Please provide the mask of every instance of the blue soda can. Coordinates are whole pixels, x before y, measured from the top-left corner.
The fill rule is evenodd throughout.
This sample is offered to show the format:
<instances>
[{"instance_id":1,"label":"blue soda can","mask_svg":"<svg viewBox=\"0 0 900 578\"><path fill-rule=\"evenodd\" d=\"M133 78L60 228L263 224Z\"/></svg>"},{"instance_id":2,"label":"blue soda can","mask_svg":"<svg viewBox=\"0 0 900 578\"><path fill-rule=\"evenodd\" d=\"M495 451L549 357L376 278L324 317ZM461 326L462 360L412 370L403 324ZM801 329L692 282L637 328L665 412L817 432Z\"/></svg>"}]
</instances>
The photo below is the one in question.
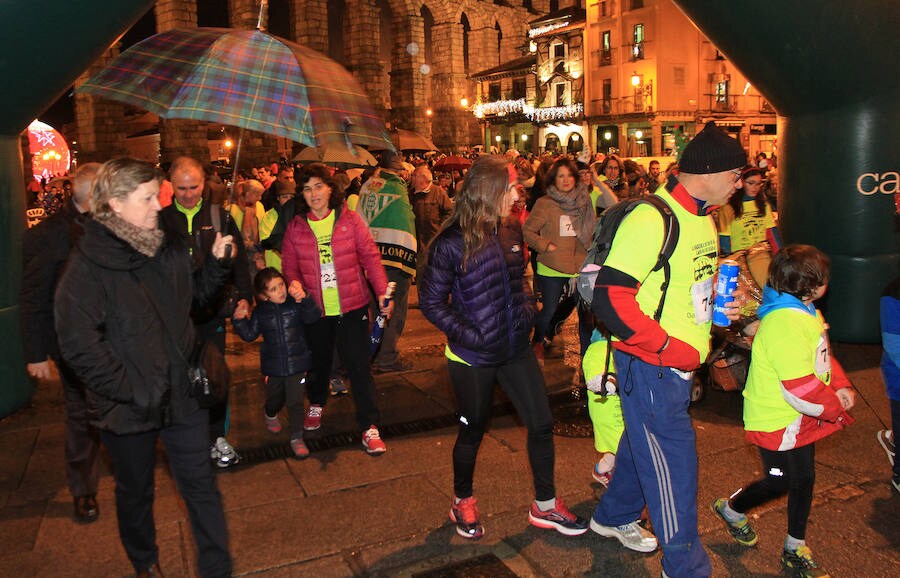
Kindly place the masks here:
<instances>
[{"instance_id":1,"label":"blue soda can","mask_svg":"<svg viewBox=\"0 0 900 578\"><path fill-rule=\"evenodd\" d=\"M734 291L737 287L740 268L737 262L730 259L726 259L721 262L719 269L718 277L715 288L715 293L712 322L715 326L728 327L731 322L725 315L725 304L732 301Z\"/></svg>"}]
</instances>

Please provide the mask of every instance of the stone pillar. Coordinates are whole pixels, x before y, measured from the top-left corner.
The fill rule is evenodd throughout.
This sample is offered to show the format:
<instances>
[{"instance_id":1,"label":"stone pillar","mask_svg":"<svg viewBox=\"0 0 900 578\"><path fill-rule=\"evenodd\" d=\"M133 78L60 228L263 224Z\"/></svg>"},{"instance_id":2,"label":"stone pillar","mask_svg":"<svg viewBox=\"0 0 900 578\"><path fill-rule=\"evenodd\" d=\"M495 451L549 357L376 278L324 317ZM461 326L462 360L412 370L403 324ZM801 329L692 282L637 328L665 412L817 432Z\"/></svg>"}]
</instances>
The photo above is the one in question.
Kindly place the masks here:
<instances>
[{"instance_id":1,"label":"stone pillar","mask_svg":"<svg viewBox=\"0 0 900 578\"><path fill-rule=\"evenodd\" d=\"M229 0L229 23L232 28L249 29L253 29L257 27L259 12L259 0Z\"/></svg>"},{"instance_id":2,"label":"stone pillar","mask_svg":"<svg viewBox=\"0 0 900 578\"><path fill-rule=\"evenodd\" d=\"M652 151L649 152L653 156L661 156L663 144L662 140L662 124L660 120L654 117L651 122Z\"/></svg>"},{"instance_id":3,"label":"stone pillar","mask_svg":"<svg viewBox=\"0 0 900 578\"><path fill-rule=\"evenodd\" d=\"M276 137L249 130L240 131L239 128L229 127L228 133L236 139L240 137L240 158L236 160L240 166L246 169L253 166L267 165L276 160L278 156L276 152L277 148ZM259 0L229 0L229 14L230 26L234 28L251 30L257 27L259 20ZM233 153L232 163L235 159Z\"/></svg>"},{"instance_id":4,"label":"stone pillar","mask_svg":"<svg viewBox=\"0 0 900 578\"><path fill-rule=\"evenodd\" d=\"M326 0L294 0L294 29L297 43L328 55L328 8ZM352 21L356 16L350 10L348 16L353 15ZM375 22L376 28L378 22L377 17Z\"/></svg>"},{"instance_id":5,"label":"stone pillar","mask_svg":"<svg viewBox=\"0 0 900 578\"><path fill-rule=\"evenodd\" d=\"M480 131L472 113L460 107L460 99L464 97L469 99L470 105L474 105L475 94L474 87L471 91L464 69L463 48L463 26L456 22L447 22L434 25L432 29L433 54L432 73L433 115L432 126L432 141L441 149L447 150L462 145L470 144L468 125L473 124L480 136Z\"/></svg>"},{"instance_id":6,"label":"stone pillar","mask_svg":"<svg viewBox=\"0 0 900 578\"><path fill-rule=\"evenodd\" d=\"M427 106L425 99L425 77L421 71L421 66L425 63L424 52L424 19L416 14L396 16L393 24L395 37L392 58L391 83L391 106L392 110L391 121L393 127L408 129L428 135L429 121L425 113Z\"/></svg>"},{"instance_id":7,"label":"stone pillar","mask_svg":"<svg viewBox=\"0 0 900 578\"><path fill-rule=\"evenodd\" d=\"M78 157L79 163L92 162L104 162L114 157L127 154L124 144L125 135L120 123L124 117L124 105L114 101L75 92L74 100L79 152ZM74 81L76 89L86 82L92 75L104 67L119 54L118 44L110 48L81 75Z\"/></svg>"},{"instance_id":8,"label":"stone pillar","mask_svg":"<svg viewBox=\"0 0 900 578\"><path fill-rule=\"evenodd\" d=\"M347 5L349 14L344 17L349 20L349 37L344 39L348 58L348 69L353 75L367 94L376 112L386 118L385 104L390 101L389 90L384 81L384 72L379 58L380 34L379 15L374 0L350 0Z\"/></svg>"},{"instance_id":9,"label":"stone pillar","mask_svg":"<svg viewBox=\"0 0 900 578\"><path fill-rule=\"evenodd\" d=\"M160 118L160 159L162 163L169 162L182 155L190 156L205 164L210 161L209 147L207 145L207 123L200 121ZM197 15L196 2L192 0L157 0L155 10L158 33L177 28L197 28Z\"/></svg>"}]
</instances>

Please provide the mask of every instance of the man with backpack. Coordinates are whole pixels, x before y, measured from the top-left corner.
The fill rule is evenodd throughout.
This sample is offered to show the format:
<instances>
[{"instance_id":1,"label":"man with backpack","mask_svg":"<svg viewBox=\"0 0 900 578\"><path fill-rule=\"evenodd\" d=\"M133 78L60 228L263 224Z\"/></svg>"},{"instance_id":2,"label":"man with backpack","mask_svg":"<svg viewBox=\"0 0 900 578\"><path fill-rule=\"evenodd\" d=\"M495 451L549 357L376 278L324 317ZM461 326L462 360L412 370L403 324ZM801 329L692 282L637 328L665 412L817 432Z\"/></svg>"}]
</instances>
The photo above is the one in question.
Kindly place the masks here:
<instances>
[{"instance_id":1,"label":"man with backpack","mask_svg":"<svg viewBox=\"0 0 900 578\"><path fill-rule=\"evenodd\" d=\"M629 549L648 553L661 545L664 577L709 576L710 562L698 538L696 501L698 470L695 435L688 412L693 372L708 355L713 301L713 280L717 265L717 232L709 212L723 203L740 187L740 168L746 164L746 154L738 142L711 122L684 148L680 169L655 196L665 204L634 200L615 225L611 245L593 284L592 308L598 319L614 336L614 357L625 427L617 453L616 474L592 516L591 529L602 536L615 537ZM646 503L656 536L637 524ZM737 318L737 308L729 308L730 317Z\"/></svg>"}]
</instances>

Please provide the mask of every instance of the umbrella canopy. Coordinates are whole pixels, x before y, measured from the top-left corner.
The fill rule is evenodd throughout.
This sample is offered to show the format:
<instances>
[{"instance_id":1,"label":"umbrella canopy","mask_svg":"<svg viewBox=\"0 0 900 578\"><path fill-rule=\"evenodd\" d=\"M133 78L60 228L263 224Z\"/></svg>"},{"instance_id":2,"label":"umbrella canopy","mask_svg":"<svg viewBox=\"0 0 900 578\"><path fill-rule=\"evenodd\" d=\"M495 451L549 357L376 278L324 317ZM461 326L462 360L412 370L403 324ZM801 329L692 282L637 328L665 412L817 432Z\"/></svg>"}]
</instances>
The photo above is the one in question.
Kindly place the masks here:
<instances>
[{"instance_id":1,"label":"umbrella canopy","mask_svg":"<svg viewBox=\"0 0 900 578\"><path fill-rule=\"evenodd\" d=\"M311 146L340 142L393 148L385 131L383 119L372 109L367 96L349 72L332 60L317 52L259 30L198 28L172 30L155 35L129 48L80 87L79 91L138 106L166 118L190 119L226 124L286 138Z\"/></svg>"},{"instance_id":2,"label":"umbrella canopy","mask_svg":"<svg viewBox=\"0 0 900 578\"><path fill-rule=\"evenodd\" d=\"M398 132L399 144L398 148L402 151L434 151L438 150L431 140L415 132L399 128Z\"/></svg>"},{"instance_id":3,"label":"umbrella canopy","mask_svg":"<svg viewBox=\"0 0 900 578\"><path fill-rule=\"evenodd\" d=\"M436 171L444 172L459 171L467 169L472 165L471 161L463 157L456 155L451 155L440 159L434 164L433 169Z\"/></svg>"},{"instance_id":4,"label":"umbrella canopy","mask_svg":"<svg viewBox=\"0 0 900 578\"><path fill-rule=\"evenodd\" d=\"M351 149L343 144L330 144L322 147L308 147L293 157L293 161L306 162L319 162L339 168L370 167L377 166L378 162L371 153L361 147L354 145Z\"/></svg>"}]
</instances>

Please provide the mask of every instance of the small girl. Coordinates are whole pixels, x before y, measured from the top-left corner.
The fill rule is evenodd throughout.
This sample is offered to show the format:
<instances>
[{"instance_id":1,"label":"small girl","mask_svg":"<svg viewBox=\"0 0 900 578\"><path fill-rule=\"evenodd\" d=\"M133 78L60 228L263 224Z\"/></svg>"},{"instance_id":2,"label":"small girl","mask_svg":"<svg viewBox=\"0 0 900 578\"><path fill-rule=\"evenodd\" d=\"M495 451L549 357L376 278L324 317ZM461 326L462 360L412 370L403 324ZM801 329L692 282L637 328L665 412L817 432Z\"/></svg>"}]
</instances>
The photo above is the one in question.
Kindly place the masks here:
<instances>
[{"instance_id":1,"label":"small girl","mask_svg":"<svg viewBox=\"0 0 900 578\"><path fill-rule=\"evenodd\" d=\"M304 403L306 376L311 366L311 355L307 342L305 324L312 323L321 317L321 311L312 298L308 298L299 281L292 282L290 287L286 288L285 279L278 270L268 267L263 269L255 276L254 285L258 303L251 317L245 301L236 308L232 321L237 333L243 340L250 342L262 334L263 342L260 352L261 371L265 377L266 388L265 421L268 431L275 434L281 432L282 426L277 414L286 403L292 431L290 445L295 458L302 459L309 455L309 451L303 439Z\"/></svg>"},{"instance_id":2,"label":"small girl","mask_svg":"<svg viewBox=\"0 0 900 578\"><path fill-rule=\"evenodd\" d=\"M758 313L761 322L753 343L749 375L744 392L744 420L747 439L758 447L766 474L764 478L738 490L729 498L721 498L712 503L712 509L725 523L732 537L741 545L752 546L759 540L744 514L750 509L783 495L788 494L788 532L781 558L782 565L797 576L828 576L814 560L805 542L806 526L811 507L815 474L814 463L814 442L852 423L853 419L845 412L855 405L852 386L836 359L832 358L824 318L812 303L825 293L829 278L830 261L824 253L810 245L788 245L775 255L769 269L769 277Z\"/></svg>"}]
</instances>

